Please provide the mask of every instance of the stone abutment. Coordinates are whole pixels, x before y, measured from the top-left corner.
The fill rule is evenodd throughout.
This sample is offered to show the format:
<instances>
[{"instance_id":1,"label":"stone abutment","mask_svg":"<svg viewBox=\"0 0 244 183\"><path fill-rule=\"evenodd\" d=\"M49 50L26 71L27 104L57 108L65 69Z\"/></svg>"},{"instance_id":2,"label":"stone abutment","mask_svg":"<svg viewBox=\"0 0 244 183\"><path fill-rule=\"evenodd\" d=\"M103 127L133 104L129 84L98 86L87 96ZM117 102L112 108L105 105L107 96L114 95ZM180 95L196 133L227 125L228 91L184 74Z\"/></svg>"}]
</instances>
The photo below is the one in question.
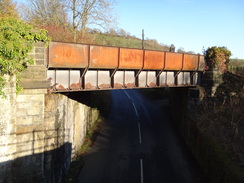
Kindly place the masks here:
<instances>
[{"instance_id":1,"label":"stone abutment","mask_svg":"<svg viewBox=\"0 0 244 183\"><path fill-rule=\"evenodd\" d=\"M13 76L5 76L7 85L4 89L5 97L0 97L0 183L17 182L24 183L43 183L45 182L56 183L60 182L65 174L68 170L72 159L81 146L88 131L96 120L98 120L100 114L98 110L75 99L63 94L54 94L48 93L47 89L50 83L46 80L45 54L45 49L42 43L37 43L30 54L34 61L34 65L28 67L22 74L21 85L23 89L20 93L16 94L16 78ZM91 103L92 98L86 98L87 104Z\"/></svg>"}]
</instances>

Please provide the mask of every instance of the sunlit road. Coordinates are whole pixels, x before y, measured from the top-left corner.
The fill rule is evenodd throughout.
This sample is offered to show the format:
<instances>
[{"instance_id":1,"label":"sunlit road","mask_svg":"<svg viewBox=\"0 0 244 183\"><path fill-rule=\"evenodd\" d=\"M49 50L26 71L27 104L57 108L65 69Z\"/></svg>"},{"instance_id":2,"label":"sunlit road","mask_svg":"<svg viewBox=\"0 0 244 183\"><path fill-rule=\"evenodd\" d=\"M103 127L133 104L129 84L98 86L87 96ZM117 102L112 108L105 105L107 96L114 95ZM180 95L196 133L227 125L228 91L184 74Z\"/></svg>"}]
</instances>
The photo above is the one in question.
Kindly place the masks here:
<instances>
[{"instance_id":1,"label":"sunlit road","mask_svg":"<svg viewBox=\"0 0 244 183\"><path fill-rule=\"evenodd\" d=\"M136 90L112 90L112 108L110 116L102 125L101 131L94 145L85 159L85 164L79 176L79 183L185 183L196 183L201 182L201 175L199 169L185 145L180 137L171 125L168 118L167 112L162 110L162 105L166 105L164 101L151 101L147 99Z\"/></svg>"}]
</instances>

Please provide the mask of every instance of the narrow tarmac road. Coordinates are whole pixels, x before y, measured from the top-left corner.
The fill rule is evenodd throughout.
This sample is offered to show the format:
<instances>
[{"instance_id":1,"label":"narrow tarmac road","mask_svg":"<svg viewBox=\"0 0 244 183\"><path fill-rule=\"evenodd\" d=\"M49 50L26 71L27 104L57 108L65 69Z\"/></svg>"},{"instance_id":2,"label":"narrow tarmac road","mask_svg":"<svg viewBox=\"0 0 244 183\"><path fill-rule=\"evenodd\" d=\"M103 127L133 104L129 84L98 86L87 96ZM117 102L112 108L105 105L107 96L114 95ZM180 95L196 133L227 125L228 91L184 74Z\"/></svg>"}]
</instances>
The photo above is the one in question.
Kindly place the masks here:
<instances>
[{"instance_id":1,"label":"narrow tarmac road","mask_svg":"<svg viewBox=\"0 0 244 183\"><path fill-rule=\"evenodd\" d=\"M162 106L166 101L152 101L146 98L137 90L112 90L112 105L110 117L102 123L101 131L91 149L85 159L85 164L79 176L79 183L203 183L203 177L199 168L184 142L174 129L170 123L167 112L162 110Z\"/></svg>"}]
</instances>

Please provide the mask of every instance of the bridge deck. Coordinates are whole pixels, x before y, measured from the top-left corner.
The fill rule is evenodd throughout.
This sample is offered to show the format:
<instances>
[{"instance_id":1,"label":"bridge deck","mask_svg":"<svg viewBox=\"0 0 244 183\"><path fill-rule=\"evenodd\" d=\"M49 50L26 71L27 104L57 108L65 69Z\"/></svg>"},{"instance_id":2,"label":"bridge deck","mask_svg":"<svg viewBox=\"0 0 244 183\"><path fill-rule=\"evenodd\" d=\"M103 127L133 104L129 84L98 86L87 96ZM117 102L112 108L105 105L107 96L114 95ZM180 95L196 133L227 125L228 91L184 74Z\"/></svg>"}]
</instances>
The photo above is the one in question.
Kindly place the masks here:
<instances>
[{"instance_id":1,"label":"bridge deck","mask_svg":"<svg viewBox=\"0 0 244 183\"><path fill-rule=\"evenodd\" d=\"M48 74L47 72L48 78L51 82L51 88L53 92L64 91L91 90L106 89L129 88L159 87L172 86L190 86L197 85L199 81L199 74L204 68L204 59L203 55L177 53L158 51L137 49L113 47L91 45L51 42L48 51Z\"/></svg>"}]
</instances>

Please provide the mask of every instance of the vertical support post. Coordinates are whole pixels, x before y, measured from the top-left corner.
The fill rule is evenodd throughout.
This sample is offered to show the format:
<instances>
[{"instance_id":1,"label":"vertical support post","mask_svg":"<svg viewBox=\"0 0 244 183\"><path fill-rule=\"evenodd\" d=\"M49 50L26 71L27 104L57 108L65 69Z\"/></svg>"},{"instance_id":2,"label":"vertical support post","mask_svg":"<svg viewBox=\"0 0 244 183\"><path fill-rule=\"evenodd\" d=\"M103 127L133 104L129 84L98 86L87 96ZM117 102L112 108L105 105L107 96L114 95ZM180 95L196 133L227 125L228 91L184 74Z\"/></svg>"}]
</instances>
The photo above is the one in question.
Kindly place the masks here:
<instances>
[{"instance_id":1,"label":"vertical support post","mask_svg":"<svg viewBox=\"0 0 244 183\"><path fill-rule=\"evenodd\" d=\"M144 29L142 29L142 49L144 49Z\"/></svg>"},{"instance_id":2,"label":"vertical support post","mask_svg":"<svg viewBox=\"0 0 244 183\"><path fill-rule=\"evenodd\" d=\"M140 69L139 71L137 70L138 71L134 71L135 79L135 87L139 87L139 77L138 77L140 73Z\"/></svg>"},{"instance_id":3,"label":"vertical support post","mask_svg":"<svg viewBox=\"0 0 244 183\"><path fill-rule=\"evenodd\" d=\"M194 85L194 76L195 76L194 72L191 71L190 74L190 84L193 85Z\"/></svg>"},{"instance_id":4,"label":"vertical support post","mask_svg":"<svg viewBox=\"0 0 244 183\"><path fill-rule=\"evenodd\" d=\"M164 61L163 59L164 64L162 69L160 71L156 71L156 86L158 86L159 88L160 84L160 76L164 70L166 65L166 58L167 52L163 52L166 53L164 55L164 59L163 57Z\"/></svg>"},{"instance_id":5,"label":"vertical support post","mask_svg":"<svg viewBox=\"0 0 244 183\"><path fill-rule=\"evenodd\" d=\"M135 87L139 87L139 76L144 67L145 61L145 50L143 50L142 62L142 66L140 70L134 71L135 79Z\"/></svg>"},{"instance_id":6,"label":"vertical support post","mask_svg":"<svg viewBox=\"0 0 244 183\"><path fill-rule=\"evenodd\" d=\"M198 54L198 59L197 66L194 72L190 72L190 81L191 85L193 85L197 84L197 83L200 85L202 83L198 83L200 80L197 80L196 82L196 77L194 81L194 78L198 72L198 76L199 78L200 76L200 72L199 74L198 71L200 66L200 54Z\"/></svg>"},{"instance_id":7,"label":"vertical support post","mask_svg":"<svg viewBox=\"0 0 244 183\"><path fill-rule=\"evenodd\" d=\"M117 70L115 69L116 70L112 70L108 71L110 72L110 88L112 88L113 90L114 86L114 76Z\"/></svg>"},{"instance_id":8,"label":"vertical support post","mask_svg":"<svg viewBox=\"0 0 244 183\"><path fill-rule=\"evenodd\" d=\"M71 69L68 70L69 75L68 82L68 89L71 90L72 90L70 86L71 86Z\"/></svg>"},{"instance_id":9,"label":"vertical support post","mask_svg":"<svg viewBox=\"0 0 244 183\"><path fill-rule=\"evenodd\" d=\"M88 60L87 67L85 69L81 69L80 72L81 87L81 89L85 89L85 77L86 73L89 69L90 63L90 45L88 45Z\"/></svg>"},{"instance_id":10,"label":"vertical support post","mask_svg":"<svg viewBox=\"0 0 244 183\"><path fill-rule=\"evenodd\" d=\"M125 73L126 71L124 69L123 74L123 83L122 87L125 88L126 88L125 83Z\"/></svg>"},{"instance_id":11,"label":"vertical support post","mask_svg":"<svg viewBox=\"0 0 244 183\"><path fill-rule=\"evenodd\" d=\"M54 74L55 72L54 76L55 75L54 88L55 91L57 91L56 84L57 86L57 70L55 68L54 72L55 70Z\"/></svg>"},{"instance_id":12,"label":"vertical support post","mask_svg":"<svg viewBox=\"0 0 244 183\"><path fill-rule=\"evenodd\" d=\"M148 82L148 69L146 72L146 83L145 87L149 87Z\"/></svg>"},{"instance_id":13,"label":"vertical support post","mask_svg":"<svg viewBox=\"0 0 244 183\"><path fill-rule=\"evenodd\" d=\"M167 80L168 82L167 78L168 80L167 76L168 78L168 72L166 70L165 77L165 85L168 86Z\"/></svg>"},{"instance_id":14,"label":"vertical support post","mask_svg":"<svg viewBox=\"0 0 244 183\"><path fill-rule=\"evenodd\" d=\"M176 85L177 87L178 83L178 72L174 72L174 85Z\"/></svg>"},{"instance_id":15,"label":"vertical support post","mask_svg":"<svg viewBox=\"0 0 244 183\"><path fill-rule=\"evenodd\" d=\"M98 77L99 73L99 70L97 68L96 72L97 70L96 75L96 89L99 89L98 83L99 75Z\"/></svg>"},{"instance_id":16,"label":"vertical support post","mask_svg":"<svg viewBox=\"0 0 244 183\"><path fill-rule=\"evenodd\" d=\"M160 85L160 76L162 72L163 71L156 71L155 75L156 73L156 86L159 87Z\"/></svg>"}]
</instances>

